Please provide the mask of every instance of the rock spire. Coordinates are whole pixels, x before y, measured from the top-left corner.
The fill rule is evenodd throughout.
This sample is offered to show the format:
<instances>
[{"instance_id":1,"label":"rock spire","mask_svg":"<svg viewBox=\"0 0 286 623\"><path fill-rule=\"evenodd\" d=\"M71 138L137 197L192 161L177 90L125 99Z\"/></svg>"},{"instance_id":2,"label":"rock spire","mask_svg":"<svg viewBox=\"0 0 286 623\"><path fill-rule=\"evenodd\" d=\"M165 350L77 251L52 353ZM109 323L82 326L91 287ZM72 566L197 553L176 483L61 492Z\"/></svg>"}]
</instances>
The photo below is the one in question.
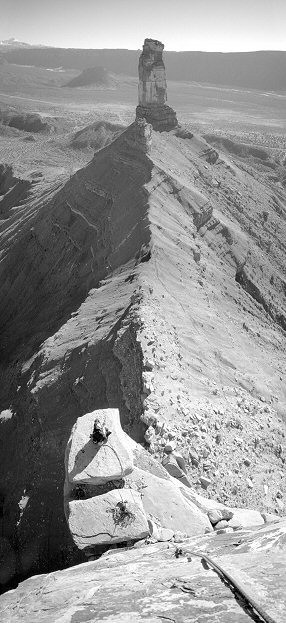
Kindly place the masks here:
<instances>
[{"instance_id":1,"label":"rock spire","mask_svg":"<svg viewBox=\"0 0 286 623\"><path fill-rule=\"evenodd\" d=\"M164 62L162 57L164 44L159 41L151 39L145 39L142 52L139 59L139 103L136 109L136 118L145 118L147 122L151 124L155 130L163 131L170 130L178 125L176 114L174 110L166 104L167 98L167 87Z\"/></svg>"}]
</instances>

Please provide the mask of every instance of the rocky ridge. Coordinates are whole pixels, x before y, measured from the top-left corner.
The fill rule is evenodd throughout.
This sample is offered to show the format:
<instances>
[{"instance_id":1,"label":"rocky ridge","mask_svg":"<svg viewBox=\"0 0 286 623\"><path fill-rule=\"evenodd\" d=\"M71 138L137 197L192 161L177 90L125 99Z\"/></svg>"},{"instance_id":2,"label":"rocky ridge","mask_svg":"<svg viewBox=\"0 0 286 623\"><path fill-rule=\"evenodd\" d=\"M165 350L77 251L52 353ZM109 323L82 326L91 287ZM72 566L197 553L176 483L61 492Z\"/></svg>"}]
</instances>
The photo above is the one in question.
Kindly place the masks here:
<instances>
[{"instance_id":1,"label":"rocky ridge","mask_svg":"<svg viewBox=\"0 0 286 623\"><path fill-rule=\"evenodd\" d=\"M1 253L1 445L1 528L2 586L32 574L66 566L82 560L70 539L62 509L63 457L71 428L78 417L97 409L118 408L123 430L139 443L145 444L153 458L162 460L164 447L172 440L185 461L188 480L197 492L229 506L253 507L259 513L283 514L285 501L285 244L285 189L281 181L271 179L269 169L254 161L245 162L182 128L158 134L147 122L137 120L112 143L97 153L92 161L70 178L45 185L40 196L30 195L12 207L7 218L0 223ZM19 470L15 471L15 456L19 456Z\"/></svg>"}]
</instances>

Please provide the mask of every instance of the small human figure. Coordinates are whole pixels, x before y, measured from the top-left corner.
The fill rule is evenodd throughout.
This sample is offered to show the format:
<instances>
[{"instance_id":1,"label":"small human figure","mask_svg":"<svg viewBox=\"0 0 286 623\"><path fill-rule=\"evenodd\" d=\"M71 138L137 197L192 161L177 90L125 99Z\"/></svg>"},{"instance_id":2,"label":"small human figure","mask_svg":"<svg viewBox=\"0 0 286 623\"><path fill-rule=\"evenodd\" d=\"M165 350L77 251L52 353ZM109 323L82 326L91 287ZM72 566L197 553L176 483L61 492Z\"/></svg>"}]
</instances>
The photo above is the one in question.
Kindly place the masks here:
<instances>
[{"instance_id":1,"label":"small human figure","mask_svg":"<svg viewBox=\"0 0 286 623\"><path fill-rule=\"evenodd\" d=\"M94 422L93 432L90 435L90 437L95 444L100 444L100 445L107 442L108 438L111 433L105 425L103 424L96 418Z\"/></svg>"}]
</instances>

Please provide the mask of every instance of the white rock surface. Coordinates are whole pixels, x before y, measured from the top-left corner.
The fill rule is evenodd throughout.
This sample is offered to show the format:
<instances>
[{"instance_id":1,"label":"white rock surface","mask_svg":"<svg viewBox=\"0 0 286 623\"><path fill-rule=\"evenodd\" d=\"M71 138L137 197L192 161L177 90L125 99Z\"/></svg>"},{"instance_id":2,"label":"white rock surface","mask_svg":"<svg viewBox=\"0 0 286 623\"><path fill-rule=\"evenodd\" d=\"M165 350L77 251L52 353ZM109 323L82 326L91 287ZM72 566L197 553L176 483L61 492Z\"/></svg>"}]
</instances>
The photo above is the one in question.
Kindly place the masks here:
<instances>
[{"instance_id":1,"label":"white rock surface","mask_svg":"<svg viewBox=\"0 0 286 623\"><path fill-rule=\"evenodd\" d=\"M249 527L262 525L264 524L264 520L262 516L259 511L249 509L233 508L233 517L228 523L229 527L237 528L240 527Z\"/></svg>"},{"instance_id":2,"label":"white rock surface","mask_svg":"<svg viewBox=\"0 0 286 623\"><path fill-rule=\"evenodd\" d=\"M147 518L142 505L140 494L134 490L128 489L117 489L102 495L83 500L74 500L69 503L69 527L74 541L78 548L82 550L95 545L104 544L111 544L131 540L138 540L146 537L149 533L149 528ZM127 513L121 512L123 502L126 507Z\"/></svg>"},{"instance_id":3,"label":"white rock surface","mask_svg":"<svg viewBox=\"0 0 286 623\"><path fill-rule=\"evenodd\" d=\"M70 483L79 484L79 483L96 484L102 484L112 480L118 480L130 473L133 468L133 456L131 450L126 442L126 436L121 427L119 412L117 409L104 409L88 413L83 416L78 418L72 430L65 457L67 477ZM101 422L107 426L111 433L106 444L100 445L94 444L90 438L93 428L95 418L99 419Z\"/></svg>"},{"instance_id":4,"label":"white rock surface","mask_svg":"<svg viewBox=\"0 0 286 623\"><path fill-rule=\"evenodd\" d=\"M174 536L174 532L172 529L166 528L161 528L159 534L159 538L158 540L162 542L171 541L171 540Z\"/></svg>"},{"instance_id":5,"label":"white rock surface","mask_svg":"<svg viewBox=\"0 0 286 623\"><path fill-rule=\"evenodd\" d=\"M141 492L143 506L146 513L152 517L156 517L160 522L162 527L179 530L191 536L204 534L206 528L213 529L206 514L197 508L194 503L186 498L181 492L180 488L174 484L173 479L167 480L162 479L150 473L135 467L132 473L127 479L128 485L133 487Z\"/></svg>"}]
</instances>

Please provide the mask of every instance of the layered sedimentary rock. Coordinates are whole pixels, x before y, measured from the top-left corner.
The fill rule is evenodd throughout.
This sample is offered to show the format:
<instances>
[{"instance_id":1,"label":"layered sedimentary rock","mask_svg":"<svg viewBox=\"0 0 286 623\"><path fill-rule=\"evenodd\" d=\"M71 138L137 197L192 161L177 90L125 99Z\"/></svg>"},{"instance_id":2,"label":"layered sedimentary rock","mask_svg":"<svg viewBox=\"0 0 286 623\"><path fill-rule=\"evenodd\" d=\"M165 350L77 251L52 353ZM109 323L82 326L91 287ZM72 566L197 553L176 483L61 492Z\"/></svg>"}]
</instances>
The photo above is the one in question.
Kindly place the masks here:
<instances>
[{"instance_id":1,"label":"layered sedimentary rock","mask_svg":"<svg viewBox=\"0 0 286 623\"><path fill-rule=\"evenodd\" d=\"M164 62L162 57L164 46L160 41L149 39L145 39L142 53L139 60L139 103L136 110L136 118L145 118L147 122L151 124L155 130L164 131L172 129L178 125L176 114L174 110L166 104L167 98L167 87Z\"/></svg>"}]
</instances>

